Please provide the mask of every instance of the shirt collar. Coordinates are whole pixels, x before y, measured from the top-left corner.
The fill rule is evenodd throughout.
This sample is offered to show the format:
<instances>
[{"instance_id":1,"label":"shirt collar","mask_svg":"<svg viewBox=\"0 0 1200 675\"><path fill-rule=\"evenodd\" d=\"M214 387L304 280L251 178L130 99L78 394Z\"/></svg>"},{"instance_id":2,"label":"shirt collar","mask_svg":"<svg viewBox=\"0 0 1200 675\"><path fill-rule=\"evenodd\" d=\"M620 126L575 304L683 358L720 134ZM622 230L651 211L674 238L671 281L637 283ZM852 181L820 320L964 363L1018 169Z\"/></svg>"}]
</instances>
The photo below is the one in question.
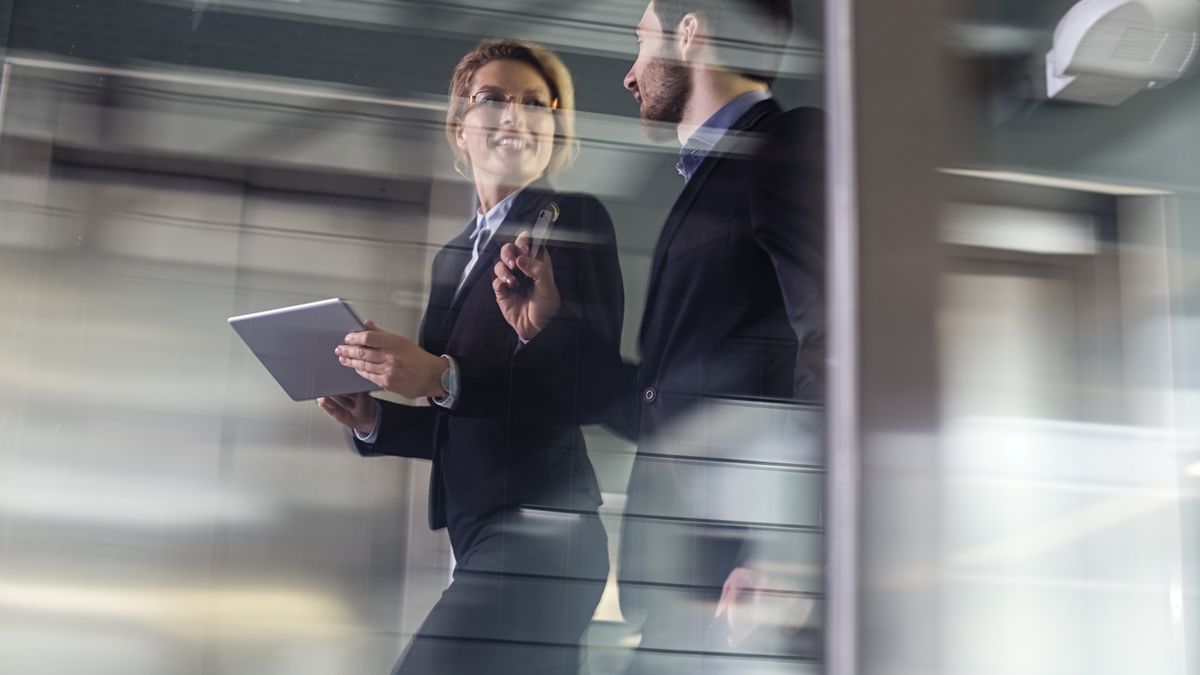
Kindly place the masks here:
<instances>
[{"instance_id":1,"label":"shirt collar","mask_svg":"<svg viewBox=\"0 0 1200 675\"><path fill-rule=\"evenodd\" d=\"M688 182L703 160L723 137L730 127L751 108L761 102L773 97L769 89L756 89L735 98L718 110L699 127L693 133L683 145L676 169Z\"/></svg>"},{"instance_id":2,"label":"shirt collar","mask_svg":"<svg viewBox=\"0 0 1200 675\"><path fill-rule=\"evenodd\" d=\"M487 230L490 236L494 235L502 224L512 208L516 198L522 191L516 191L503 199L485 213L479 208L477 213L475 229L470 236L471 241L477 238L482 231Z\"/></svg>"}]
</instances>

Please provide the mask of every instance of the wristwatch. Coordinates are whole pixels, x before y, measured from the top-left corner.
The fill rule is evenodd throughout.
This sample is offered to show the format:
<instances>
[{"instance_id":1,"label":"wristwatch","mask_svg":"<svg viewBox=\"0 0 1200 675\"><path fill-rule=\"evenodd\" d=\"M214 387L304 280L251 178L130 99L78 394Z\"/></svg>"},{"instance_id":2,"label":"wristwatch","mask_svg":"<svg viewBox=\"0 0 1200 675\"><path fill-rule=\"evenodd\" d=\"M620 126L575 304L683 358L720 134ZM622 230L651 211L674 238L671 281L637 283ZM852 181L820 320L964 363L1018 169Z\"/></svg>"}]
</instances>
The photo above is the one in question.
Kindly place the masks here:
<instances>
[{"instance_id":1,"label":"wristwatch","mask_svg":"<svg viewBox=\"0 0 1200 675\"><path fill-rule=\"evenodd\" d=\"M440 384L446 395L432 397L433 402L440 406L447 408L452 408L458 392L458 380L456 363L453 358L444 354L440 357L447 361L448 366L441 375Z\"/></svg>"},{"instance_id":2,"label":"wristwatch","mask_svg":"<svg viewBox=\"0 0 1200 675\"><path fill-rule=\"evenodd\" d=\"M458 379L455 375L454 366L454 360L442 353L442 358L446 359L446 369L442 371L442 388L445 390L446 398L452 399L457 392L454 390L458 388Z\"/></svg>"}]
</instances>

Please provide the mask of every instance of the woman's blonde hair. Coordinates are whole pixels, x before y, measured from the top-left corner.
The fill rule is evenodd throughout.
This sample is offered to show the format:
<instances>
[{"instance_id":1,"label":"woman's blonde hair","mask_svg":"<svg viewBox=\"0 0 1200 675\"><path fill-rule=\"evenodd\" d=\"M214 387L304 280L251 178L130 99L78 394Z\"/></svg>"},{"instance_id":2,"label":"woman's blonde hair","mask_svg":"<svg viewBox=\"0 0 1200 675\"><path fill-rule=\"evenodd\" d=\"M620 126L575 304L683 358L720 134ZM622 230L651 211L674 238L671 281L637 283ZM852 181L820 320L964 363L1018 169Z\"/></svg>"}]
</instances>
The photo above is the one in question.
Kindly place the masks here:
<instances>
[{"instance_id":1,"label":"woman's blonde hair","mask_svg":"<svg viewBox=\"0 0 1200 675\"><path fill-rule=\"evenodd\" d=\"M476 72L489 63L502 60L518 61L533 67L547 83L552 97L559 102L554 112L555 126L554 148L545 174L552 176L570 164L578 152L578 142L575 136L575 99L573 82L569 71L559 58L548 50L532 43L510 39L484 40L460 60L453 73L449 89L450 100L444 129L447 140L455 156L456 168L470 166L469 157L457 144L457 130L468 108L471 82Z\"/></svg>"}]
</instances>

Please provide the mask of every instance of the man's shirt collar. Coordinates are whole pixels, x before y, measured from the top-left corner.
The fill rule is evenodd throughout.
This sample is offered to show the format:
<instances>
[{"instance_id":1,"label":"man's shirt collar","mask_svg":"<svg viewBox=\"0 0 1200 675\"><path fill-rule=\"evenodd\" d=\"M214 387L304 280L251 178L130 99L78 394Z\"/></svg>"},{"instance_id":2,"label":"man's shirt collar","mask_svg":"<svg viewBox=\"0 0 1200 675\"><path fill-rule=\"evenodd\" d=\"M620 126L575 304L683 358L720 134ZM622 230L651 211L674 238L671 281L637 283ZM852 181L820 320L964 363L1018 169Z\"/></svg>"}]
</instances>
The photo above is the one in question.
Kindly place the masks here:
<instances>
[{"instance_id":1,"label":"man's shirt collar","mask_svg":"<svg viewBox=\"0 0 1200 675\"><path fill-rule=\"evenodd\" d=\"M718 110L689 137L682 147L679 160L676 165L677 170L688 182L702 162L734 123L755 105L773 97L769 89L756 89L737 97Z\"/></svg>"}]
</instances>

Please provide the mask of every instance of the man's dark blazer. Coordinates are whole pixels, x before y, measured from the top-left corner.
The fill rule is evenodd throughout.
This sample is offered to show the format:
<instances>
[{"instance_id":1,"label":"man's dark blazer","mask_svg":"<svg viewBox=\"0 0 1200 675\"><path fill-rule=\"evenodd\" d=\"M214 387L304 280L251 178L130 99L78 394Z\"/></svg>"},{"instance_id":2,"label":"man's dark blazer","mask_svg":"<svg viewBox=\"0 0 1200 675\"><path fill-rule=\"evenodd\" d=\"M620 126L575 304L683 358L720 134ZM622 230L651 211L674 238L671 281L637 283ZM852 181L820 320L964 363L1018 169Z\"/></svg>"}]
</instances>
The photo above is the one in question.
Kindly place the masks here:
<instances>
[{"instance_id":1,"label":"man's dark blazer","mask_svg":"<svg viewBox=\"0 0 1200 675\"><path fill-rule=\"evenodd\" d=\"M669 447L672 425L706 402L726 400L820 403L823 388L824 200L824 112L809 107L784 112L774 100L765 100L745 113L697 168L669 215L654 252L639 340L641 359L634 376L627 365L625 387L638 392L638 402L628 404L621 423L640 442L628 489L619 570L623 611L639 608L637 587L651 581L707 585L717 593L725 576L745 553L737 532L690 546L695 563L687 579L660 578L662 547L674 545L654 533L653 520L640 517L672 508L671 504L703 504L720 485L696 485L695 475L664 470L661 454L688 455L687 449Z\"/></svg>"},{"instance_id":2,"label":"man's dark blazer","mask_svg":"<svg viewBox=\"0 0 1200 675\"><path fill-rule=\"evenodd\" d=\"M595 379L596 358L578 353L581 333L602 344L618 345L623 317L623 289L611 219L602 204L588 195L554 193L546 183L536 183L518 195L506 219L485 247L459 293L454 293L472 253L474 222L438 252L433 263L431 295L420 330L419 345L430 353L451 355L459 365L460 387L453 412L437 406L408 406L380 400L382 418L376 443L370 446L356 440L356 447L363 456L392 455L433 460L430 490L430 527L445 527L447 495L457 508L479 517L512 505L541 505L593 511L600 502L599 487L578 425L590 411L580 407L579 385ZM547 243L564 309L535 339L522 346L497 305L492 283L501 244L513 241L522 229L531 230L540 211L553 201L561 210Z\"/></svg>"}]
</instances>

